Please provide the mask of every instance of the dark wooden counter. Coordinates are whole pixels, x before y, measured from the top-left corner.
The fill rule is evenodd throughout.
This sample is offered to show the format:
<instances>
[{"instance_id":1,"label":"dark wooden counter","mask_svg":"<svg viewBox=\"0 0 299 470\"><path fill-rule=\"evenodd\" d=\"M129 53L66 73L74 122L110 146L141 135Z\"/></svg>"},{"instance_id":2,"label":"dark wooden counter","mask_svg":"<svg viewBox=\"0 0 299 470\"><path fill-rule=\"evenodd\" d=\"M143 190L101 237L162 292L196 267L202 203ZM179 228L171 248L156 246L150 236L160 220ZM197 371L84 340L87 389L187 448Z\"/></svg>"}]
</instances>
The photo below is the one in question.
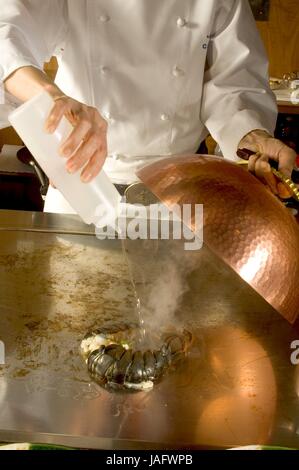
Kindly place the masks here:
<instances>
[{"instance_id":1,"label":"dark wooden counter","mask_svg":"<svg viewBox=\"0 0 299 470\"><path fill-rule=\"evenodd\" d=\"M298 115L299 113L299 104L292 104L291 102L287 101L279 101L278 104L278 109L279 113L284 114L294 114Z\"/></svg>"}]
</instances>

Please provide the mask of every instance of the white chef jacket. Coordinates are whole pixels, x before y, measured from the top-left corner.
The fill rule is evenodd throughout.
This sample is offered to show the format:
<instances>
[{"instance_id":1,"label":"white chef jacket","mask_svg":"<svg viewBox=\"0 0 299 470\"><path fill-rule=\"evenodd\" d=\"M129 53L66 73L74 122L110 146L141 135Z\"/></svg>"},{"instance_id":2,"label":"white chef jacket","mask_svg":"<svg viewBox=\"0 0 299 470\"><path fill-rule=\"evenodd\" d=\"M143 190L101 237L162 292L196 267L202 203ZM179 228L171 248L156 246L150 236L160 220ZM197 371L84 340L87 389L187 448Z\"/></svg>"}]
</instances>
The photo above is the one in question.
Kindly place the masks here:
<instances>
[{"instance_id":1,"label":"white chef jacket","mask_svg":"<svg viewBox=\"0 0 299 470\"><path fill-rule=\"evenodd\" d=\"M108 156L104 168L114 183L128 183L136 180L136 169L166 155L195 152L208 133L217 141L225 158L235 159L237 146L242 137L253 129L264 129L272 133L275 126L277 111L276 102L268 84L267 59L247 0L22 0L0 0L0 81L22 66L31 65L42 69L44 62L56 54L59 64L56 83L65 93L84 103L97 107L108 122ZM57 190L51 189L46 206L48 210L68 212L68 207Z\"/></svg>"}]
</instances>

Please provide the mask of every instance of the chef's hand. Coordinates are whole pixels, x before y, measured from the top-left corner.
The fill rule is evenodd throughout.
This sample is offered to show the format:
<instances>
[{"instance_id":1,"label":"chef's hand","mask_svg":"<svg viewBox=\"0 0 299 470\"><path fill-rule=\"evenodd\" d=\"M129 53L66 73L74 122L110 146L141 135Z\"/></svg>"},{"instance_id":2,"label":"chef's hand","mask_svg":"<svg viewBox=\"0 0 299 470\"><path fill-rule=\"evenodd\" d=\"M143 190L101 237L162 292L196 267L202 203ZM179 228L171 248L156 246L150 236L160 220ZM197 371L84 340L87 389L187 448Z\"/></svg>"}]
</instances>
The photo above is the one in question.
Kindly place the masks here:
<instances>
[{"instance_id":1,"label":"chef's hand","mask_svg":"<svg viewBox=\"0 0 299 470\"><path fill-rule=\"evenodd\" d=\"M50 133L54 132L63 116L65 116L74 128L70 135L62 145L60 149L61 155L67 158L66 168L71 174L81 169L81 180L84 182L90 182L100 171L107 155L107 123L95 108L88 106L65 95L61 94L54 97L55 103L45 123L45 130Z\"/></svg>"},{"instance_id":2,"label":"chef's hand","mask_svg":"<svg viewBox=\"0 0 299 470\"><path fill-rule=\"evenodd\" d=\"M249 158L248 167L249 171L254 172L258 178L266 182L274 194L278 194L282 198L287 198L290 196L287 190L283 184L277 181L272 172L269 162L270 159L277 161L279 170L286 176L290 178L293 169L295 165L296 155L295 151L279 140L274 138L265 131L261 130L254 130L245 136L241 141L238 147L241 149L246 148L255 152L258 152L258 155L253 155Z\"/></svg>"}]
</instances>

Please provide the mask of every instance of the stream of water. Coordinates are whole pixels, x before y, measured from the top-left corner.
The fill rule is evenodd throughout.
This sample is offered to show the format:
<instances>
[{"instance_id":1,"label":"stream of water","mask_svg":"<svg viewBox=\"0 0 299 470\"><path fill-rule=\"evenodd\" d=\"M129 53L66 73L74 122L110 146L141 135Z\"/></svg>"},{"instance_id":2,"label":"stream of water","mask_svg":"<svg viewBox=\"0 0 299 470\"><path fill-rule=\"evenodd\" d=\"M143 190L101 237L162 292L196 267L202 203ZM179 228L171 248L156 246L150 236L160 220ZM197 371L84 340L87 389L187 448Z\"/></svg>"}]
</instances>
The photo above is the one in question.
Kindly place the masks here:
<instances>
[{"instance_id":1,"label":"stream of water","mask_svg":"<svg viewBox=\"0 0 299 470\"><path fill-rule=\"evenodd\" d=\"M132 286L135 303L135 307L138 318L139 328L139 334L137 340L140 344L145 342L146 335L145 320L143 316L142 308L140 298L138 292L134 275L132 267L132 262L130 259L126 243L126 239L121 239L121 243L123 255L127 265L130 282Z\"/></svg>"}]
</instances>

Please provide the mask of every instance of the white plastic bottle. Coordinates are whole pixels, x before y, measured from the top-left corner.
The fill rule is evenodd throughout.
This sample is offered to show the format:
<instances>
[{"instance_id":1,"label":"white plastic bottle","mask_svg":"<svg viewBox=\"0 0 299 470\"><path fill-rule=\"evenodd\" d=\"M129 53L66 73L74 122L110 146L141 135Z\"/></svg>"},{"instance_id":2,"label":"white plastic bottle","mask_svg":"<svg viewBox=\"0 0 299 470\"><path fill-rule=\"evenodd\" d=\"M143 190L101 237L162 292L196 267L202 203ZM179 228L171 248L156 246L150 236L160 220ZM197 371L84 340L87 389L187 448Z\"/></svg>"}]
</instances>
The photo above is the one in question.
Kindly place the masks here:
<instances>
[{"instance_id":1,"label":"white plastic bottle","mask_svg":"<svg viewBox=\"0 0 299 470\"><path fill-rule=\"evenodd\" d=\"M96 227L113 226L118 214L121 196L102 169L99 175L89 183L83 183L80 179L80 171L70 175L66 169L66 159L59 154L59 147L70 133L72 129L71 124L63 117L56 131L52 134L47 133L44 129L46 119L54 103L50 95L46 92L42 92L13 111L9 116L9 120L31 153L52 182L87 225L93 223Z\"/></svg>"}]
</instances>

